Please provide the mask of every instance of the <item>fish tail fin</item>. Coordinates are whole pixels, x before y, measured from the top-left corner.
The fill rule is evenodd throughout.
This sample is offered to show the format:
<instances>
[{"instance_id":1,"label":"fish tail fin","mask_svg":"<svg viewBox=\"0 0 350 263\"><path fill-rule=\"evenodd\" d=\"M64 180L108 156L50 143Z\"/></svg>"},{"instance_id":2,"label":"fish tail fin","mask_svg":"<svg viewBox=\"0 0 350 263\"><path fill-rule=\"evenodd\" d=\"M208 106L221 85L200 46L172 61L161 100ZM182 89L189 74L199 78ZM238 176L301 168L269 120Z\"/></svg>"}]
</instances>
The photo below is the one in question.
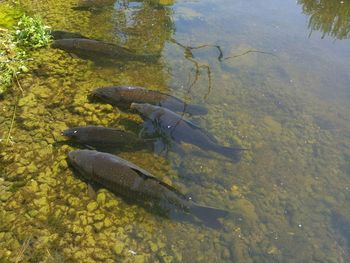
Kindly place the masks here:
<instances>
[{"instance_id":1,"label":"fish tail fin","mask_svg":"<svg viewBox=\"0 0 350 263\"><path fill-rule=\"evenodd\" d=\"M199 219L206 225L213 228L222 228L222 225L218 219L219 218L227 216L229 212L225 210L212 207L203 206L195 204L190 207L190 213L197 217Z\"/></svg>"},{"instance_id":2,"label":"fish tail fin","mask_svg":"<svg viewBox=\"0 0 350 263\"><path fill-rule=\"evenodd\" d=\"M152 63L156 62L161 58L161 54L153 53L155 54L143 54L141 55L142 59L141 60L145 62L149 62ZM140 59L138 58L140 57L136 57L136 60Z\"/></svg>"},{"instance_id":3,"label":"fish tail fin","mask_svg":"<svg viewBox=\"0 0 350 263\"><path fill-rule=\"evenodd\" d=\"M137 146L138 146L142 149L146 149L152 152L155 150L156 146L155 146L157 142L157 139L149 138L145 139L142 139L137 142Z\"/></svg>"},{"instance_id":4,"label":"fish tail fin","mask_svg":"<svg viewBox=\"0 0 350 263\"><path fill-rule=\"evenodd\" d=\"M238 148L237 148L221 146L215 149L216 151L217 152L235 161L235 162L239 162L241 159L243 150L244 151L248 149Z\"/></svg>"}]
</instances>

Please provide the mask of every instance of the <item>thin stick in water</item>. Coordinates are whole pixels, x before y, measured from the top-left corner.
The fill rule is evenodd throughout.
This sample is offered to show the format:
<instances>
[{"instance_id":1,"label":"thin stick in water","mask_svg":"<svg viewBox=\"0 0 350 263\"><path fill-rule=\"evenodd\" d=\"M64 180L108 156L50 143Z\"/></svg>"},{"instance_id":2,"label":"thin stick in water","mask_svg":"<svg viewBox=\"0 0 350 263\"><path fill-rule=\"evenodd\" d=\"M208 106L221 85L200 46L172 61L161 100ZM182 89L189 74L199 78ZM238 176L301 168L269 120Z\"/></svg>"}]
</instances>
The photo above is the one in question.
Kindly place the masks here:
<instances>
[{"instance_id":1,"label":"thin stick in water","mask_svg":"<svg viewBox=\"0 0 350 263\"><path fill-rule=\"evenodd\" d=\"M15 119L16 112L17 108L17 104L18 100L17 100L14 106L13 114L10 126L10 128L5 142L6 146L8 144L10 140L11 134L13 127Z\"/></svg>"}]
</instances>

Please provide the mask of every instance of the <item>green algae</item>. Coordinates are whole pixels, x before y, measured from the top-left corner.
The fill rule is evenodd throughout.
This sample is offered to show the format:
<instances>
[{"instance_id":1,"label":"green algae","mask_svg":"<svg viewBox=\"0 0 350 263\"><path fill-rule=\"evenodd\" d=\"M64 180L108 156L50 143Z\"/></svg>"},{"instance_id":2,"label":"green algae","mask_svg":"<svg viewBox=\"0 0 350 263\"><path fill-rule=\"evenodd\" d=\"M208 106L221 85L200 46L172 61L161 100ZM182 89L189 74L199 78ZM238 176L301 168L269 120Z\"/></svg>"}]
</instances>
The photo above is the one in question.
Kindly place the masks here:
<instances>
[{"instance_id":1,"label":"green algae","mask_svg":"<svg viewBox=\"0 0 350 263\"><path fill-rule=\"evenodd\" d=\"M95 202L92 202L87 205L87 209L89 212L93 212L98 206L99 205Z\"/></svg>"},{"instance_id":2,"label":"green algae","mask_svg":"<svg viewBox=\"0 0 350 263\"><path fill-rule=\"evenodd\" d=\"M23 93L19 79L19 75L28 72L27 63L29 56L28 52L33 49L44 47L49 45L51 37L47 27L44 26L39 18L32 18L23 14L21 17L17 17L15 9L9 6L6 6L6 12L2 11L3 4L0 4L0 13L9 18L4 20L6 24L5 27L10 25L8 19L16 21L16 25L12 26L8 29L4 29L0 24L0 70L1 74L0 81L0 96L11 86L16 85L18 90ZM16 106L14 111L16 111ZM6 143L8 143L7 139Z\"/></svg>"},{"instance_id":3,"label":"green algae","mask_svg":"<svg viewBox=\"0 0 350 263\"><path fill-rule=\"evenodd\" d=\"M7 3L2 2L1 4L0 2L0 26L1 28L12 29L15 25L22 14L22 11Z\"/></svg>"}]
</instances>

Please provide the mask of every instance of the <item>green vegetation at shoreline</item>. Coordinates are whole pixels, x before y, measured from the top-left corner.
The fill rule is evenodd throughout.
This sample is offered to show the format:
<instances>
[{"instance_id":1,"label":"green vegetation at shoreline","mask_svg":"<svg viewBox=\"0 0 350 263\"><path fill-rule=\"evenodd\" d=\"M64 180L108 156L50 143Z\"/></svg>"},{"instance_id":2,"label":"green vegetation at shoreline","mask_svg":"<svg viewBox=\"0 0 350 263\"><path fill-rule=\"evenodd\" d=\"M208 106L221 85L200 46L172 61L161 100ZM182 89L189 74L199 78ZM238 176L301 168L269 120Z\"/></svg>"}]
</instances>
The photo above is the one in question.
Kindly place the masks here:
<instances>
[{"instance_id":1,"label":"green vegetation at shoreline","mask_svg":"<svg viewBox=\"0 0 350 263\"><path fill-rule=\"evenodd\" d=\"M39 18L33 18L23 14L19 19L16 26L9 29L0 27L0 96L10 87L16 82L20 88L18 80L18 75L28 71L26 64L30 57L29 53L32 50L48 46L50 44L51 38L49 28L43 24Z\"/></svg>"}]
</instances>

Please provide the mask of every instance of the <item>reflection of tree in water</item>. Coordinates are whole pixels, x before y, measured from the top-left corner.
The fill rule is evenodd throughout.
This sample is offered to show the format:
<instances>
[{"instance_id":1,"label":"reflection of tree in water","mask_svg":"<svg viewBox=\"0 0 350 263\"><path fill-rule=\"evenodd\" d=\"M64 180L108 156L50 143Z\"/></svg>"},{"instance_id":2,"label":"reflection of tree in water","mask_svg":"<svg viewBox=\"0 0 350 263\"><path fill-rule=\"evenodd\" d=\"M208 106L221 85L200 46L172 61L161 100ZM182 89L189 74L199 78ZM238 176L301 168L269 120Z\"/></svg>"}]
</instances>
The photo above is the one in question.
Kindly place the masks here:
<instances>
[{"instance_id":1,"label":"reflection of tree in water","mask_svg":"<svg viewBox=\"0 0 350 263\"><path fill-rule=\"evenodd\" d=\"M299 0L297 2L303 6L303 12L308 15L310 15L309 24L310 31L317 30L324 32L322 38L328 35L338 39L344 39L349 38L350 34L350 1L346 0L342 1L326 0Z\"/></svg>"},{"instance_id":2,"label":"reflection of tree in water","mask_svg":"<svg viewBox=\"0 0 350 263\"><path fill-rule=\"evenodd\" d=\"M117 1L115 7L117 14L114 18L115 26L115 32L122 43L128 46L146 50L150 52L162 51L166 42L170 39L174 31L173 21L171 21L172 9L166 6L159 4L160 1L127 1Z\"/></svg>"},{"instance_id":3,"label":"reflection of tree in water","mask_svg":"<svg viewBox=\"0 0 350 263\"><path fill-rule=\"evenodd\" d=\"M113 5L102 6L102 9L95 8L90 19L91 27L98 24L98 28L102 30L103 36L99 38L112 42L115 42L120 45L135 50L139 53L152 54L157 54L162 52L167 43L172 43L182 48L184 52L184 58L192 64L194 70L189 72L189 80L187 86L187 93L190 93L192 89L198 82L203 73L205 76L208 90L205 96L206 99L211 92L212 84L212 75L210 63L201 62L192 51L200 49L217 49L217 59L220 64L229 59L233 59L254 52L269 54L271 53L254 50L248 50L242 54L238 54L234 56L225 57L223 51L219 45L213 45L209 43L202 43L196 46L188 46L179 42L172 36L175 30L175 26L172 20L173 11L171 7L173 0L116 0Z\"/></svg>"},{"instance_id":4,"label":"reflection of tree in water","mask_svg":"<svg viewBox=\"0 0 350 263\"><path fill-rule=\"evenodd\" d=\"M116 14L113 18L114 20L115 35L116 35L120 44L138 50L144 50L150 53L161 52L167 42L173 43L184 49L184 58L192 63L195 67L194 78L188 86L188 92L196 84L201 74L201 69L204 69L208 78L208 89L211 90L211 73L210 66L206 64L200 64L197 60L192 52L195 49L217 47L210 45L203 45L196 47L186 46L177 42L172 36L175 30L175 28L171 18L172 16L172 10L170 6L175 1L171 0L147 0L143 1L137 0L122 0L117 2L114 6ZM221 57L222 55L221 49L219 49Z\"/></svg>"}]
</instances>

